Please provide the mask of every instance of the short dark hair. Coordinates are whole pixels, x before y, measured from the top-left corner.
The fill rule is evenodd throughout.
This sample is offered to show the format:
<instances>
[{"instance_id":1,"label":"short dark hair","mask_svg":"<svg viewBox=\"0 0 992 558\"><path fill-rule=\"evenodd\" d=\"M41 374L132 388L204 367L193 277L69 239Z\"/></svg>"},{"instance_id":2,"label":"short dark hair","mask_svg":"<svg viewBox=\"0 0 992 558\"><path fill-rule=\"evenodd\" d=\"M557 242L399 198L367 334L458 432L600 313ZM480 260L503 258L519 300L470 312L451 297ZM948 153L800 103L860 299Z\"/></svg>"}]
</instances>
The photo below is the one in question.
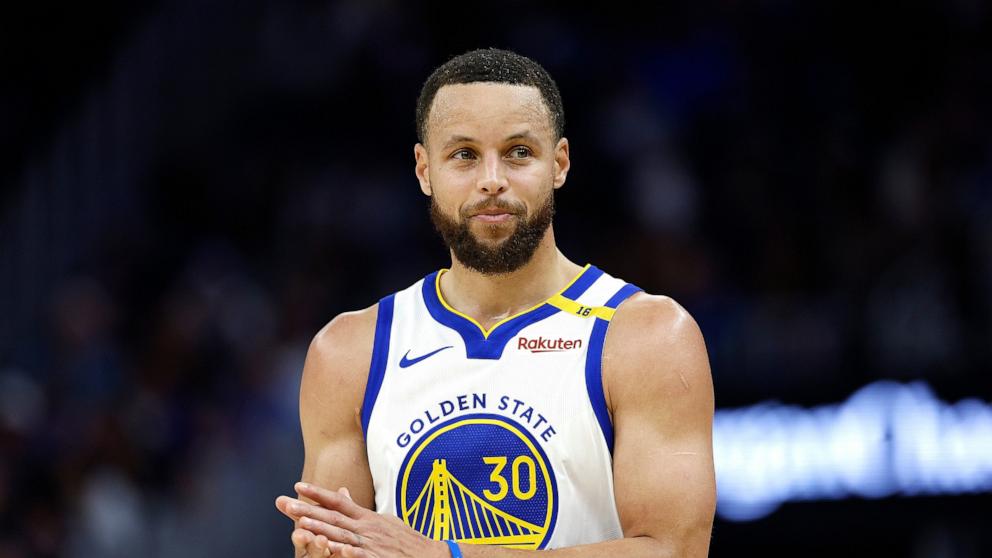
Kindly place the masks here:
<instances>
[{"instance_id":1,"label":"short dark hair","mask_svg":"<svg viewBox=\"0 0 992 558\"><path fill-rule=\"evenodd\" d=\"M416 111L416 123L418 139L421 143L426 143L427 123L431 106L438 90L445 85L485 82L532 86L538 89L550 114L552 127L556 141L564 135L565 118L560 93L556 83L541 65L529 58L510 51L491 48L470 51L452 58L432 72L423 85L418 99Z\"/></svg>"}]
</instances>

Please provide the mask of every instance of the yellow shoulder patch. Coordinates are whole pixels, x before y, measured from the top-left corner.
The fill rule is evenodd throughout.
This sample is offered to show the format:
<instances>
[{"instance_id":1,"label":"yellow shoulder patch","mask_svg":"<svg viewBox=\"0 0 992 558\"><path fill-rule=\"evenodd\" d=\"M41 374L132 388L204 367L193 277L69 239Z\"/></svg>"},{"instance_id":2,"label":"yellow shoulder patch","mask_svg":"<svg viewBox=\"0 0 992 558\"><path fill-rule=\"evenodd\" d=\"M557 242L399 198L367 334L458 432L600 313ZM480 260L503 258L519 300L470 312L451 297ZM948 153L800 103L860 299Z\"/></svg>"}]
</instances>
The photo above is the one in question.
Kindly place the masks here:
<instances>
[{"instance_id":1,"label":"yellow shoulder patch","mask_svg":"<svg viewBox=\"0 0 992 558\"><path fill-rule=\"evenodd\" d=\"M546 301L548 303L557 308L568 313L582 317L594 317L610 321L615 313L615 309L603 306L586 306L565 297L559 294L556 294Z\"/></svg>"}]
</instances>

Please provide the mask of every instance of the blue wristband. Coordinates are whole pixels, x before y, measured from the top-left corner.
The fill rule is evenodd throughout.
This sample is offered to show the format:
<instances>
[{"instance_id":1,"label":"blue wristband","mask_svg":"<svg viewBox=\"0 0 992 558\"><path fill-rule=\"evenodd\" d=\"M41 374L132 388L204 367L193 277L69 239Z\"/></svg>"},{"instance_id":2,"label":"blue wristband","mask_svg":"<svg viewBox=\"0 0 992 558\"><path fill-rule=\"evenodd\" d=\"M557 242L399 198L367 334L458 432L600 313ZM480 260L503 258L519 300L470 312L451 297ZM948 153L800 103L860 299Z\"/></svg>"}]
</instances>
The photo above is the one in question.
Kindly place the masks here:
<instances>
[{"instance_id":1,"label":"blue wristband","mask_svg":"<svg viewBox=\"0 0 992 558\"><path fill-rule=\"evenodd\" d=\"M445 540L444 542L448 545L452 558L464 558L457 543L452 540Z\"/></svg>"}]
</instances>

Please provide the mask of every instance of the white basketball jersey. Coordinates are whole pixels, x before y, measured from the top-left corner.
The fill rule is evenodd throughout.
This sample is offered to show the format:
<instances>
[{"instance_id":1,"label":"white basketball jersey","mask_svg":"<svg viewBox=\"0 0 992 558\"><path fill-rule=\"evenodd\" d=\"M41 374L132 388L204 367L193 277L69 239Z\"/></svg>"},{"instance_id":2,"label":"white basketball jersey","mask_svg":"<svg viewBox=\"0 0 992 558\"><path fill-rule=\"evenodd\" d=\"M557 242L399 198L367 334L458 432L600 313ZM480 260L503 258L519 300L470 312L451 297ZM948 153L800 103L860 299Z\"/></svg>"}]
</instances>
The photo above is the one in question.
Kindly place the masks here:
<instances>
[{"instance_id":1,"label":"white basketball jersey","mask_svg":"<svg viewBox=\"0 0 992 558\"><path fill-rule=\"evenodd\" d=\"M380 301L371 366L362 412L377 512L395 515L425 536L474 544L494 544L523 549L551 549L623 537L613 494L612 455L613 430L604 397L601 372L603 341L616 306L640 289L587 266L564 290L529 310L506 319L486 331L471 318L449 307L439 291L441 270Z\"/></svg>"}]
</instances>

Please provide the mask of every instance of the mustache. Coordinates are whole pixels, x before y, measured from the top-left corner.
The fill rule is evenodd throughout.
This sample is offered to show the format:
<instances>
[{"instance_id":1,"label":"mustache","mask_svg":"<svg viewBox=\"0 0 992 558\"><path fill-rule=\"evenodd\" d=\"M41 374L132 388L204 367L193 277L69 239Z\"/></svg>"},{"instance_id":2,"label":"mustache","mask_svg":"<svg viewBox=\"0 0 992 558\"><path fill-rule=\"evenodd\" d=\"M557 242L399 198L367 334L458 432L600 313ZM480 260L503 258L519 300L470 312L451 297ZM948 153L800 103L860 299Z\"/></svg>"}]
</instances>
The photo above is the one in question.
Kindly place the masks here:
<instances>
[{"instance_id":1,"label":"mustache","mask_svg":"<svg viewBox=\"0 0 992 558\"><path fill-rule=\"evenodd\" d=\"M521 202L511 202L507 200L498 198L483 201L463 208L461 212L464 217L470 217L489 210L497 210L514 215L522 215L526 213L526 206Z\"/></svg>"}]
</instances>

